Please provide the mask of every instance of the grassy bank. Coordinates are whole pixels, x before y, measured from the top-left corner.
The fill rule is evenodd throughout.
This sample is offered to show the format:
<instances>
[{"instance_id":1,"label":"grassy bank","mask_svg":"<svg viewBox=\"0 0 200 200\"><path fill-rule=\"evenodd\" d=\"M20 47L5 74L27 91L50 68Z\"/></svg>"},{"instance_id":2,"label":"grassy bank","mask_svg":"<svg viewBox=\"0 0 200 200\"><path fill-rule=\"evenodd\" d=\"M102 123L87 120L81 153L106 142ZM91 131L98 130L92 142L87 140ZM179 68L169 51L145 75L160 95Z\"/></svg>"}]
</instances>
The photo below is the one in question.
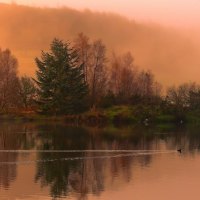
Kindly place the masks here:
<instances>
[{"instance_id":1,"label":"grassy bank","mask_svg":"<svg viewBox=\"0 0 200 200\"><path fill-rule=\"evenodd\" d=\"M152 108L143 106L113 106L107 109L91 110L79 115L52 116L47 115L43 115L31 112L28 113L26 112L21 113L3 114L0 115L0 121L4 120L33 121L62 121L67 123L86 124L90 125L101 124L125 124L142 123L146 125L153 124L172 123L176 123L176 117L171 114L165 114L157 107ZM198 116L190 114L188 117L188 122L193 123L191 122L200 123L200 119Z\"/></svg>"},{"instance_id":2,"label":"grassy bank","mask_svg":"<svg viewBox=\"0 0 200 200\"><path fill-rule=\"evenodd\" d=\"M159 107L141 106L112 106L112 107L105 109L91 110L82 114L78 115L74 115L56 116L43 115L31 112L32 113L25 113L27 112L22 113L4 114L0 115L0 121L13 121L11 120L18 121L46 121L53 122L57 121L72 124L77 124L75 125L81 124L92 125L107 125L112 124L117 125L138 124L142 124L146 126L160 124L175 124L179 123L182 124L189 123L200 124L200 114L196 113L188 113L184 116L184 120L178 119L175 115L171 114L167 114L162 111Z\"/></svg>"}]
</instances>

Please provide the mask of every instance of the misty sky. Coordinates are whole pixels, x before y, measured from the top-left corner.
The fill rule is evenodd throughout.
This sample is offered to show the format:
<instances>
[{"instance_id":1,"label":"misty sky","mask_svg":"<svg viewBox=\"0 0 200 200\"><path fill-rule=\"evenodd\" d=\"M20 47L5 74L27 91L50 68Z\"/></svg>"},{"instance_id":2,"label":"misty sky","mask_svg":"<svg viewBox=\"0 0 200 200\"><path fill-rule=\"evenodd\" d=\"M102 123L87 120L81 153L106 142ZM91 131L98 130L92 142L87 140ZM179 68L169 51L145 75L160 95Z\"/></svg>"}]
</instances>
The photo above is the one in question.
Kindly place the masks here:
<instances>
[{"instance_id":1,"label":"misty sky","mask_svg":"<svg viewBox=\"0 0 200 200\"><path fill-rule=\"evenodd\" d=\"M183 26L185 27L200 24L200 0L0 0L0 2L13 3L30 5L34 6L38 6L59 7L64 5L70 7L78 9L83 9L88 8L92 10L105 11L113 12L141 21L154 22L167 25Z\"/></svg>"}]
</instances>

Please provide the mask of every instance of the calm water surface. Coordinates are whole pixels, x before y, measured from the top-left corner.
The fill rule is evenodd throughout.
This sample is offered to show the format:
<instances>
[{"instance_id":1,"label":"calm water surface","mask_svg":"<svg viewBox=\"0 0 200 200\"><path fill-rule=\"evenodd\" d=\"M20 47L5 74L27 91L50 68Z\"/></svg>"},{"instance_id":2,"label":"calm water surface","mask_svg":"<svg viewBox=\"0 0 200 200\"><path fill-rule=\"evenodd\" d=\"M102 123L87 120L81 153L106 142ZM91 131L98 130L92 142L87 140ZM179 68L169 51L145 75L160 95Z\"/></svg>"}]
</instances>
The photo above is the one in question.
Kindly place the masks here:
<instances>
[{"instance_id":1,"label":"calm water surface","mask_svg":"<svg viewBox=\"0 0 200 200\"><path fill-rule=\"evenodd\" d=\"M50 199L91 200L163 200L175 199L178 200L199 199L200 171L200 129L196 128L159 127L155 128L130 127L120 128L111 127L107 128L96 128L70 127L60 124L13 123L1 123L0 128L0 199L31 199L43 200ZM131 152L98 152L97 150L136 150ZM95 152L90 151L68 152L52 152L55 150L96 150ZM176 150L181 147L185 150L180 155ZM31 150L29 151L18 151L20 150Z\"/></svg>"}]
</instances>

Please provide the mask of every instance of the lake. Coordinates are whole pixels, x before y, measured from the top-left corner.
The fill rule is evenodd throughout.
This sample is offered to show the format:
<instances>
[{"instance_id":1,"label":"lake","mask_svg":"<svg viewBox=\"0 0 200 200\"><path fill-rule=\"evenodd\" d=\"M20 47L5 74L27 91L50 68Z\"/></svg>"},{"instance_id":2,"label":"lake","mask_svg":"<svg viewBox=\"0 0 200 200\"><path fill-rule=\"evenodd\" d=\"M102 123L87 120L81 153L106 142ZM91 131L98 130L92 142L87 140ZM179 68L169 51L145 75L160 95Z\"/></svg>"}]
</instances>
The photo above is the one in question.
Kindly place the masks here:
<instances>
[{"instance_id":1,"label":"lake","mask_svg":"<svg viewBox=\"0 0 200 200\"><path fill-rule=\"evenodd\" d=\"M132 127L70 127L64 124L26 123L1 122L0 127L0 200L26 199L31 200L35 199L39 200L54 199L87 200L165 200L174 199L178 200L199 199L200 171L200 128L194 127L177 127L169 126L149 127L147 128L138 126ZM176 152L179 147L183 149L182 153Z\"/></svg>"}]
</instances>

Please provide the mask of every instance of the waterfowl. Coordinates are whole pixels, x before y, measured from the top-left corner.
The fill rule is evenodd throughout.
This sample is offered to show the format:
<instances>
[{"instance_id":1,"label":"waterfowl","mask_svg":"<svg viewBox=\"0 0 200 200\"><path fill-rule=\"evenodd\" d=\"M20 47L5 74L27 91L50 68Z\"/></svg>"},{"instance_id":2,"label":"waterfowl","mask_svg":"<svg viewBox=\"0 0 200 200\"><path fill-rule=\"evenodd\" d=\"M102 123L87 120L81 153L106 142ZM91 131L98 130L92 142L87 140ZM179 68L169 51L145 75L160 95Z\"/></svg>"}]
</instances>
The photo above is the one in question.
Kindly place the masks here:
<instances>
[{"instance_id":1,"label":"waterfowl","mask_svg":"<svg viewBox=\"0 0 200 200\"><path fill-rule=\"evenodd\" d=\"M180 149L176 150L180 153L182 153L182 149Z\"/></svg>"}]
</instances>

